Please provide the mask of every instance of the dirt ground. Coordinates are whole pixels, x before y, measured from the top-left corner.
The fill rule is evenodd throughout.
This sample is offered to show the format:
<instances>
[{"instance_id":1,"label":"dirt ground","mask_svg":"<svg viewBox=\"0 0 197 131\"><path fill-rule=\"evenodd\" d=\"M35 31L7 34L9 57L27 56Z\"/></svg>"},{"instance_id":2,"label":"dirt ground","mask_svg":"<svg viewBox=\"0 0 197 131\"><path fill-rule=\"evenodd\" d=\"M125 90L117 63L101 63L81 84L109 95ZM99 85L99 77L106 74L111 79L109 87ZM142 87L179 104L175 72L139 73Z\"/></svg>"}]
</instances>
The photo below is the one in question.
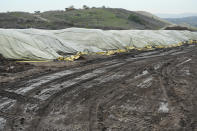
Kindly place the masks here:
<instances>
[{"instance_id":1,"label":"dirt ground","mask_svg":"<svg viewBox=\"0 0 197 131\"><path fill-rule=\"evenodd\" d=\"M72 62L29 63L27 67L15 72L8 72L0 73L0 130L5 131L197 131L197 55L197 45L189 45L180 47L168 49L160 49L145 52L135 51L117 55L101 57L93 56L85 56L84 60Z\"/></svg>"},{"instance_id":2,"label":"dirt ground","mask_svg":"<svg viewBox=\"0 0 197 131\"><path fill-rule=\"evenodd\" d=\"M13 74L11 73L21 72L26 70L30 70L28 69L32 68L33 65L31 65L28 63L18 63L12 60L5 59L0 53L0 76L1 76L5 75L6 77L6 73L10 73Z\"/></svg>"}]
</instances>

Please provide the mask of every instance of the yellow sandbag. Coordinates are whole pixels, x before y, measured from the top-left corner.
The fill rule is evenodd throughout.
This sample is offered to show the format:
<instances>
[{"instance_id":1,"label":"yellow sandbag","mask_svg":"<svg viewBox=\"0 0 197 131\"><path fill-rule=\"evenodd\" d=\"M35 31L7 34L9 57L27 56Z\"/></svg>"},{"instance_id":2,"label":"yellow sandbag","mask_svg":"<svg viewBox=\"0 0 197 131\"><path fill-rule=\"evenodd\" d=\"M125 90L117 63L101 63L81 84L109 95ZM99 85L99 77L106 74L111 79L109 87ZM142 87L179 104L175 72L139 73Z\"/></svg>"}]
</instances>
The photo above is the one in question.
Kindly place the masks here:
<instances>
[{"instance_id":1,"label":"yellow sandbag","mask_svg":"<svg viewBox=\"0 0 197 131\"><path fill-rule=\"evenodd\" d=\"M115 51L115 52L119 53L123 53L128 51L124 49L119 49Z\"/></svg>"},{"instance_id":2,"label":"yellow sandbag","mask_svg":"<svg viewBox=\"0 0 197 131\"><path fill-rule=\"evenodd\" d=\"M193 40L189 40L189 43L187 44L193 44Z\"/></svg>"},{"instance_id":3,"label":"yellow sandbag","mask_svg":"<svg viewBox=\"0 0 197 131\"><path fill-rule=\"evenodd\" d=\"M184 44L181 42L176 45L178 46L182 46Z\"/></svg>"},{"instance_id":4,"label":"yellow sandbag","mask_svg":"<svg viewBox=\"0 0 197 131\"><path fill-rule=\"evenodd\" d=\"M128 46L126 47L128 50L132 50L136 48L133 46Z\"/></svg>"},{"instance_id":5,"label":"yellow sandbag","mask_svg":"<svg viewBox=\"0 0 197 131\"><path fill-rule=\"evenodd\" d=\"M112 55L116 53L114 50L109 50L111 51L107 51L106 54L107 55Z\"/></svg>"},{"instance_id":6,"label":"yellow sandbag","mask_svg":"<svg viewBox=\"0 0 197 131\"><path fill-rule=\"evenodd\" d=\"M157 45L154 47L159 48L165 48L165 46L161 45Z\"/></svg>"},{"instance_id":7,"label":"yellow sandbag","mask_svg":"<svg viewBox=\"0 0 197 131\"><path fill-rule=\"evenodd\" d=\"M141 48L135 48L140 51L143 49Z\"/></svg>"},{"instance_id":8,"label":"yellow sandbag","mask_svg":"<svg viewBox=\"0 0 197 131\"><path fill-rule=\"evenodd\" d=\"M105 53L107 52L96 52L96 54L103 55L107 54Z\"/></svg>"},{"instance_id":9,"label":"yellow sandbag","mask_svg":"<svg viewBox=\"0 0 197 131\"><path fill-rule=\"evenodd\" d=\"M152 46L150 45L146 45L145 48L150 49L152 49Z\"/></svg>"},{"instance_id":10,"label":"yellow sandbag","mask_svg":"<svg viewBox=\"0 0 197 131\"><path fill-rule=\"evenodd\" d=\"M58 57L57 61L58 60L60 61L64 60L64 57Z\"/></svg>"}]
</instances>

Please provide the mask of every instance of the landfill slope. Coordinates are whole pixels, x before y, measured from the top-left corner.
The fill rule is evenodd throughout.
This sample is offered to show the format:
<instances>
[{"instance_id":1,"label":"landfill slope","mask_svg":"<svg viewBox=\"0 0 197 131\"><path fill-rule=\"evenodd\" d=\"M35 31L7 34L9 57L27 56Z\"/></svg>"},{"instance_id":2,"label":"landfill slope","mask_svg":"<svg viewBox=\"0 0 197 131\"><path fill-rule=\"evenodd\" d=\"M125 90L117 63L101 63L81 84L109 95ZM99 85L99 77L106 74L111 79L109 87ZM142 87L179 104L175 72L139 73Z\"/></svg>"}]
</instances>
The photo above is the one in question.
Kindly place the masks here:
<instances>
[{"instance_id":1,"label":"landfill slope","mask_svg":"<svg viewBox=\"0 0 197 131\"><path fill-rule=\"evenodd\" d=\"M178 131L182 130L193 131L197 131L197 117L196 113L197 105L197 91L196 87L197 83L197 44L183 45L179 47L152 50L150 51L142 51L132 50L131 52L102 57L88 58L91 56L87 56L76 65L67 66L53 72L44 70L44 73L36 72L30 77L26 77L1 83L0 94L0 130L7 131L13 130L16 131L68 131L126 131L130 130L137 131L141 130L152 131ZM41 67L48 63L42 63ZM57 65L61 64L59 61Z\"/></svg>"}]
</instances>

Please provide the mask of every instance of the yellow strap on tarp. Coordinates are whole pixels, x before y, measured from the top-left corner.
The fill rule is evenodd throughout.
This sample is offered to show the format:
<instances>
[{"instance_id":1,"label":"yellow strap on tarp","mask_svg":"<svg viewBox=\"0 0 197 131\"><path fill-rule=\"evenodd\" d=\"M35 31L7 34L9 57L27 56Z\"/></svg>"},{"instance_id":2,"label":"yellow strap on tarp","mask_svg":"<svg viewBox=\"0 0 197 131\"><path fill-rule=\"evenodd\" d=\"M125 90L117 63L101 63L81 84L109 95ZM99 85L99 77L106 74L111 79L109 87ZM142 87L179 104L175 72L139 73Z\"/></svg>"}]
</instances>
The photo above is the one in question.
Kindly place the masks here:
<instances>
[{"instance_id":1,"label":"yellow strap on tarp","mask_svg":"<svg viewBox=\"0 0 197 131\"><path fill-rule=\"evenodd\" d=\"M15 61L18 62L24 63L23 62L25 63L26 62L36 62L34 63L39 62L51 62L53 60L47 60L45 61Z\"/></svg>"}]
</instances>

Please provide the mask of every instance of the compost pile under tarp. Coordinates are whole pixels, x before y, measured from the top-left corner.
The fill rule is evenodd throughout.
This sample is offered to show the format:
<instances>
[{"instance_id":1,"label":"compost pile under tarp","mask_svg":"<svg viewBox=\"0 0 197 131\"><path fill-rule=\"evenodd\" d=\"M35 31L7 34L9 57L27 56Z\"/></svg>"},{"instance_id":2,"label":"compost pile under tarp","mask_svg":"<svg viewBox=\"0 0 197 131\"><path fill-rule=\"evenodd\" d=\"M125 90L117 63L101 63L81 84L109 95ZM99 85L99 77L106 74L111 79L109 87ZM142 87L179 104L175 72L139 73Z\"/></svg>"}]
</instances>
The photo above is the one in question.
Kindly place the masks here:
<instances>
[{"instance_id":1,"label":"compost pile under tarp","mask_svg":"<svg viewBox=\"0 0 197 131\"><path fill-rule=\"evenodd\" d=\"M197 40L197 32L183 31L161 30L113 30L105 31L97 29L70 28L66 29L60 30L51 30L29 29L0 29L0 52L5 58L41 60L46 59L55 59L61 56L56 52L62 52L65 54L74 54L78 52L98 52L116 49L123 49L128 46L143 47L147 45L168 45L178 43L184 41L186 41L190 39Z\"/></svg>"}]
</instances>

